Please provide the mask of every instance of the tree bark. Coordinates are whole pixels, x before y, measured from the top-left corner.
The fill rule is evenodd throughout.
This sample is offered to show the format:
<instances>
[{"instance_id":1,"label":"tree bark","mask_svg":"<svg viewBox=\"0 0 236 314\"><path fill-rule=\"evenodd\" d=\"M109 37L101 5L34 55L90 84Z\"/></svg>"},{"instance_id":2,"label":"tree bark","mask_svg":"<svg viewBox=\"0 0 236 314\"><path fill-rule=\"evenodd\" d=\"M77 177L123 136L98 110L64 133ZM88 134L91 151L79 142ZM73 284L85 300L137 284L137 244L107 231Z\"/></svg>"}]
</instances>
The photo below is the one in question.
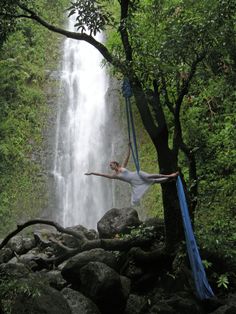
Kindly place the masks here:
<instances>
[{"instance_id":1,"label":"tree bark","mask_svg":"<svg viewBox=\"0 0 236 314\"><path fill-rule=\"evenodd\" d=\"M135 99L143 124L149 135L156 149L160 173L167 174L171 173L177 170L177 160L168 145L169 134L168 133L168 129L164 119L163 118L161 123L157 126L150 111L148 104L147 97L142 88L141 83L136 79L131 80ZM180 241L182 241L184 237L181 214L178 199L175 182L170 182L162 184L162 194L164 211L166 243L166 250L173 251ZM161 111L159 115L165 115ZM162 109L159 106L159 112Z\"/></svg>"}]
</instances>

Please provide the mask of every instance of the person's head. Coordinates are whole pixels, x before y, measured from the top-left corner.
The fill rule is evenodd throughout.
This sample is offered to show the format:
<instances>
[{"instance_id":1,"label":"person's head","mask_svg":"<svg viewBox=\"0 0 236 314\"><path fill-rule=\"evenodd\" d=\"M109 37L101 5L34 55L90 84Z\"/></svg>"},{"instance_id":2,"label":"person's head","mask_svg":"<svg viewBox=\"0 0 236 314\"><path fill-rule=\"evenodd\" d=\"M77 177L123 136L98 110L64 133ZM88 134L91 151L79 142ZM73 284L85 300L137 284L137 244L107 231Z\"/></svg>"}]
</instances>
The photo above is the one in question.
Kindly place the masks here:
<instances>
[{"instance_id":1,"label":"person's head","mask_svg":"<svg viewBox=\"0 0 236 314\"><path fill-rule=\"evenodd\" d=\"M117 170L120 165L119 162L115 161L111 161L110 164L110 168L113 170Z\"/></svg>"}]
</instances>

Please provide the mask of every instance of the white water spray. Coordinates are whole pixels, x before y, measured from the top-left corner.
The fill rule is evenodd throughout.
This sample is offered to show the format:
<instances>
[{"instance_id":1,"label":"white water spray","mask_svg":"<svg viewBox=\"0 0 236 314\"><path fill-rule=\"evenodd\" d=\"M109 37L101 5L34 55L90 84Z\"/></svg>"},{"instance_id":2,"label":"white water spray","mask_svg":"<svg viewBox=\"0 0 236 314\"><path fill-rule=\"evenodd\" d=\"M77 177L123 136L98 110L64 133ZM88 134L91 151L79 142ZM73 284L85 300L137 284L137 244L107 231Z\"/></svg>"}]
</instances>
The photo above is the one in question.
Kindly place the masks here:
<instances>
[{"instance_id":1,"label":"white water spray","mask_svg":"<svg viewBox=\"0 0 236 314\"><path fill-rule=\"evenodd\" d=\"M112 186L110 181L100 177L88 176L83 174L90 171L108 171L107 165L109 161L111 150L111 146L108 125L111 126L107 119L105 96L107 89L107 80L105 69L101 67L102 58L99 52L95 48L84 42L70 39L66 39L64 43L63 54L61 82L57 123L56 141L54 167L53 173L55 178L57 210L58 212L57 219L63 226L69 226L81 224L89 228L95 228L97 222L108 209L112 208ZM74 31L74 23L73 19L69 19L69 30ZM102 40L101 35L96 40Z\"/></svg>"}]
</instances>

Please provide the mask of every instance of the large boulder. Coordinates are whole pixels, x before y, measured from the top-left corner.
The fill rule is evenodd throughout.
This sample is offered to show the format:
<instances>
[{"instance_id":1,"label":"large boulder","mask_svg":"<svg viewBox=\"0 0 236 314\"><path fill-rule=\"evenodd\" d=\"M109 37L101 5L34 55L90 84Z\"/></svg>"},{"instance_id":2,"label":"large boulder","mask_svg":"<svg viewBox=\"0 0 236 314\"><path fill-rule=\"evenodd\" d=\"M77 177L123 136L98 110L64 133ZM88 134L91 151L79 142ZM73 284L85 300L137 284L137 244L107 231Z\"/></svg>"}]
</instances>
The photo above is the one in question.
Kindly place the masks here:
<instances>
[{"instance_id":1,"label":"large boulder","mask_svg":"<svg viewBox=\"0 0 236 314\"><path fill-rule=\"evenodd\" d=\"M58 270L52 270L50 271L44 273L44 274L47 281L49 282L50 286L58 290L61 290L67 286L67 283L62 276L60 271Z\"/></svg>"},{"instance_id":2,"label":"large boulder","mask_svg":"<svg viewBox=\"0 0 236 314\"><path fill-rule=\"evenodd\" d=\"M197 302L195 298L190 294L184 293L185 292L177 294L171 295L165 294L167 295L162 295L159 293L156 294L152 301L153 305L150 311L150 313L171 314L190 314L188 313L195 314L201 314L205 313L205 311L201 305L201 304Z\"/></svg>"},{"instance_id":3,"label":"large boulder","mask_svg":"<svg viewBox=\"0 0 236 314\"><path fill-rule=\"evenodd\" d=\"M132 208L124 208L120 209L114 208L110 210L100 219L100 220L97 224L98 233L100 238L113 238L116 234L123 233L129 233L132 227L136 227L140 225L141 223L138 217L138 215L137 211Z\"/></svg>"},{"instance_id":4,"label":"large boulder","mask_svg":"<svg viewBox=\"0 0 236 314\"><path fill-rule=\"evenodd\" d=\"M155 238L163 240L161 239L164 237L165 231L165 227L164 220L157 217L151 217L144 221L143 225L145 228L149 228L149 230L155 234Z\"/></svg>"},{"instance_id":5,"label":"large boulder","mask_svg":"<svg viewBox=\"0 0 236 314\"><path fill-rule=\"evenodd\" d=\"M7 263L14 255L13 251L9 248L2 248L0 251L0 264L3 263Z\"/></svg>"},{"instance_id":6,"label":"large boulder","mask_svg":"<svg viewBox=\"0 0 236 314\"><path fill-rule=\"evenodd\" d=\"M75 226L74 226L66 228L68 230L70 230L76 232L81 233L89 240L93 240L98 238L98 236L97 232L93 229L88 229L81 225L77 225Z\"/></svg>"},{"instance_id":7,"label":"large boulder","mask_svg":"<svg viewBox=\"0 0 236 314\"><path fill-rule=\"evenodd\" d=\"M62 293L64 297L67 301L71 310L71 313L74 314L100 314L100 312L98 308L95 303L90 300L90 299L86 297L81 293L77 291L73 290L69 288L64 288L61 293Z\"/></svg>"},{"instance_id":8,"label":"large boulder","mask_svg":"<svg viewBox=\"0 0 236 314\"><path fill-rule=\"evenodd\" d=\"M0 277L3 278L23 278L27 277L29 273L29 269L24 265L20 263L17 264L13 263L6 263L0 265Z\"/></svg>"},{"instance_id":9,"label":"large boulder","mask_svg":"<svg viewBox=\"0 0 236 314\"><path fill-rule=\"evenodd\" d=\"M101 262L113 268L117 269L117 263L118 265L117 259L114 253L105 251L104 249L96 248L98 249L93 249L88 251L82 252L69 259L65 266L63 267L61 272L64 279L70 283L71 283L77 286L80 284L80 268L84 266L90 262Z\"/></svg>"},{"instance_id":10,"label":"large boulder","mask_svg":"<svg viewBox=\"0 0 236 314\"><path fill-rule=\"evenodd\" d=\"M148 313L151 314L181 314L167 304L163 302L162 302L157 305L157 304L152 307ZM190 314L189 312L188 314Z\"/></svg>"},{"instance_id":11,"label":"large boulder","mask_svg":"<svg viewBox=\"0 0 236 314\"><path fill-rule=\"evenodd\" d=\"M212 314L235 314L236 312L236 306L232 304L228 304L221 306L216 310L213 312L210 313Z\"/></svg>"},{"instance_id":12,"label":"large boulder","mask_svg":"<svg viewBox=\"0 0 236 314\"><path fill-rule=\"evenodd\" d=\"M130 294L126 305L125 314L143 314L147 313L148 306L148 302L146 297L137 295L133 294Z\"/></svg>"},{"instance_id":13,"label":"large boulder","mask_svg":"<svg viewBox=\"0 0 236 314\"><path fill-rule=\"evenodd\" d=\"M70 231L76 232L83 235L87 240L93 240L98 238L98 234L95 230L91 229L88 230L88 229L81 225L78 225L66 228L66 229ZM79 246L78 245L79 240L72 236L68 234L63 234L62 233L61 238L62 243L71 248L75 248Z\"/></svg>"},{"instance_id":14,"label":"large boulder","mask_svg":"<svg viewBox=\"0 0 236 314\"><path fill-rule=\"evenodd\" d=\"M236 313L236 293L232 294L229 294L227 298L224 301L225 304L223 304L216 309L217 310L210 312L213 314L232 314Z\"/></svg>"},{"instance_id":15,"label":"large boulder","mask_svg":"<svg viewBox=\"0 0 236 314\"><path fill-rule=\"evenodd\" d=\"M31 293L25 293L23 291L16 296L11 307L11 313L38 314L71 314L70 308L66 300L61 293L56 290L45 284L38 284L31 288L31 281L24 281L24 286L28 288Z\"/></svg>"},{"instance_id":16,"label":"large boulder","mask_svg":"<svg viewBox=\"0 0 236 314\"><path fill-rule=\"evenodd\" d=\"M34 314L70 314L71 312L66 300L65 300L60 292L50 286L47 279L44 274L30 272L29 269L22 264L18 263L19 264L6 263L8 264L0 264L0 275L1 279L6 281L7 285L6 284L7 289L4 295L4 298L9 301L9 306L11 313L15 313Z\"/></svg>"},{"instance_id":17,"label":"large boulder","mask_svg":"<svg viewBox=\"0 0 236 314\"><path fill-rule=\"evenodd\" d=\"M97 262L89 262L86 266L82 267L80 271L81 289L82 292L96 303L103 314L111 314L109 313L118 314L123 313L125 307L126 301L125 294L127 297L127 292L128 291L124 292L119 274L111 268L103 263Z\"/></svg>"},{"instance_id":18,"label":"large boulder","mask_svg":"<svg viewBox=\"0 0 236 314\"><path fill-rule=\"evenodd\" d=\"M34 238L24 238L23 236L19 235L10 239L9 243L7 245L11 250L15 252L19 255L23 254L27 252L36 246L36 242Z\"/></svg>"}]
</instances>

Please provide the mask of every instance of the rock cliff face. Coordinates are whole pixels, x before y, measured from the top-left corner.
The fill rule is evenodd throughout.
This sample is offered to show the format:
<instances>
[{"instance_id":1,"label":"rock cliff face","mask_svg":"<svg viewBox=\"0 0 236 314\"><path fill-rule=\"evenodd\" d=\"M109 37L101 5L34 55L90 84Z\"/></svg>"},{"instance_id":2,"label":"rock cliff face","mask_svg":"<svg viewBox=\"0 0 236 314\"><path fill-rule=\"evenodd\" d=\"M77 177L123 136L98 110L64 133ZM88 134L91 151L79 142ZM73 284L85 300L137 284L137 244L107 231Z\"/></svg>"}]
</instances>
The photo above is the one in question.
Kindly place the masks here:
<instances>
[{"instance_id":1,"label":"rock cliff face","mask_svg":"<svg viewBox=\"0 0 236 314\"><path fill-rule=\"evenodd\" d=\"M29 314L100 314L147 314L168 313L172 314L235 313L236 305L236 295L232 294L227 298L208 300L201 302L196 298L191 277L191 272L183 252L168 256L163 247L164 228L163 221L157 219L141 222L135 210L130 208L117 209L113 208L105 214L98 224L98 232L79 226L64 228L51 221L32 221L26 225L38 223L56 226L57 232L50 229L40 229L34 232L33 237L17 235L4 239L0 245L0 313ZM25 226L20 225L18 231Z\"/></svg>"}]
</instances>

